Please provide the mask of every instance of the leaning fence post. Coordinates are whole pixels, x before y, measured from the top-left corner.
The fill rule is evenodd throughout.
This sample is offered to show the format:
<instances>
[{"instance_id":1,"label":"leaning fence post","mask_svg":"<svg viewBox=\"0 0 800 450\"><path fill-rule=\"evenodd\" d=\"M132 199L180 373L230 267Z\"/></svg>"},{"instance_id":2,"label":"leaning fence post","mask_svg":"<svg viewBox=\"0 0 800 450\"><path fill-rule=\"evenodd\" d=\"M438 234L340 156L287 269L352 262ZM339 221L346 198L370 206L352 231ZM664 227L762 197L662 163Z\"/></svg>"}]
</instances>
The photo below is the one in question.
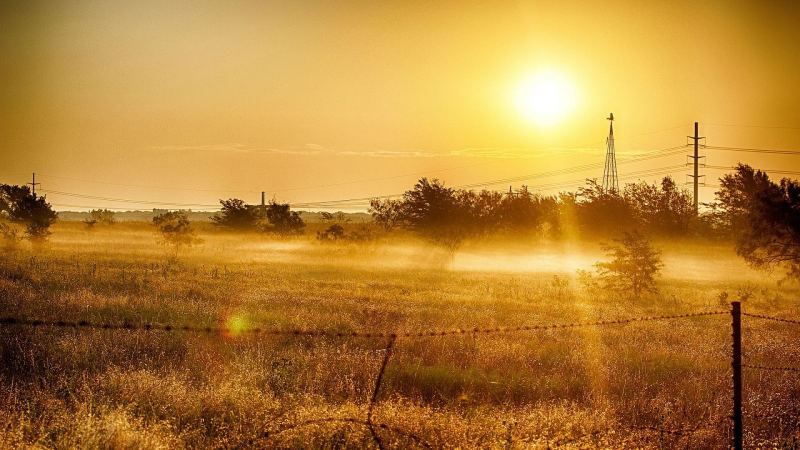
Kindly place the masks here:
<instances>
[{"instance_id":1,"label":"leaning fence post","mask_svg":"<svg viewBox=\"0 0 800 450\"><path fill-rule=\"evenodd\" d=\"M731 303L732 329L732 361L733 383L733 398L732 423L733 427L732 432L732 448L735 450L741 450L743 447L743 431L742 408L742 372L741 349L741 306L740 302L736 301Z\"/></svg>"}]
</instances>

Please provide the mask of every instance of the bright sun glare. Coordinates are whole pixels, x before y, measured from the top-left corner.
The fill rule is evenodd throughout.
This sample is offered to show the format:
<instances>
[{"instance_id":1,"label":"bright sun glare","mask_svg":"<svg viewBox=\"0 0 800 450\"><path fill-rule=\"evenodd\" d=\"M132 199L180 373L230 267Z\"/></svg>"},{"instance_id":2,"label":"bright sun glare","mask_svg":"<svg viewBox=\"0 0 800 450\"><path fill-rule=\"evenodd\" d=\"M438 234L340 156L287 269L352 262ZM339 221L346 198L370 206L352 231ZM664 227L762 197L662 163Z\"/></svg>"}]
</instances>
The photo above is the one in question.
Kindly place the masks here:
<instances>
[{"instance_id":1,"label":"bright sun glare","mask_svg":"<svg viewBox=\"0 0 800 450\"><path fill-rule=\"evenodd\" d=\"M576 102L576 92L574 87L567 77L560 73L552 71L538 73L527 78L520 83L514 93L514 101L517 108L524 118L540 126L547 127L554 125L562 120L574 109Z\"/></svg>"}]
</instances>

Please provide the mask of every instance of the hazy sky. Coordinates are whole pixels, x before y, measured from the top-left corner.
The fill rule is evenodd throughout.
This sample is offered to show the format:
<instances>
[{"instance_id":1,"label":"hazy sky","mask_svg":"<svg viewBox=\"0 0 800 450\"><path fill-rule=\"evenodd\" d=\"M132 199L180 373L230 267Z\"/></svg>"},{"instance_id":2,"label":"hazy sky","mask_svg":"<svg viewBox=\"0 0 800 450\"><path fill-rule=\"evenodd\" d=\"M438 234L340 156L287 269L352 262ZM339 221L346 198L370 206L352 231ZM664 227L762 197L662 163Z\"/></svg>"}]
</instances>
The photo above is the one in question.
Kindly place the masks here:
<instances>
[{"instance_id":1,"label":"hazy sky","mask_svg":"<svg viewBox=\"0 0 800 450\"><path fill-rule=\"evenodd\" d=\"M684 144L695 120L710 145L800 150L800 7L778 1L661 2L547 2L233 2L95 1L3 2L0 8L0 182L26 183L34 170L43 189L81 195L47 194L58 209L76 209L61 205L142 207L108 198L213 205L220 197L239 196L257 203L261 189L281 200L303 202L365 197L401 192L424 174L456 186L603 162L608 113L614 111L619 161L647 151ZM519 84L541 72L556 73L575 90L575 107L561 122L545 128L526 119L514 105ZM709 165L728 166L740 160L768 169L800 170L800 157L706 150ZM621 177L659 167L685 182L682 153L618 167ZM551 193L585 177L602 177L602 168L526 181ZM710 185L722 171L706 169ZM703 200L710 199L714 189L705 188ZM508 183L490 186L508 190Z\"/></svg>"}]
</instances>

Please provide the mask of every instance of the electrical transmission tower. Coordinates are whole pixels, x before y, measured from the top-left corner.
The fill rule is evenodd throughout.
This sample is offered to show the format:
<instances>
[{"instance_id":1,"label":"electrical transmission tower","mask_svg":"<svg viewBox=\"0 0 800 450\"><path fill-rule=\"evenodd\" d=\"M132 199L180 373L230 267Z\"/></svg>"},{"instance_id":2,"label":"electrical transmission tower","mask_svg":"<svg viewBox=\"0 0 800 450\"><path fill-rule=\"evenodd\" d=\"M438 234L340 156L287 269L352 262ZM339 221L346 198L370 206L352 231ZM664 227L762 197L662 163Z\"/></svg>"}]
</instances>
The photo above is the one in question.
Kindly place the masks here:
<instances>
[{"instance_id":1,"label":"electrical transmission tower","mask_svg":"<svg viewBox=\"0 0 800 450\"><path fill-rule=\"evenodd\" d=\"M617 168L615 154L613 127L614 118L613 113L610 113L609 117L607 118L610 122L609 134L607 138L607 149L603 180L603 188L604 192L609 192L611 191L618 192L619 188Z\"/></svg>"},{"instance_id":2,"label":"electrical transmission tower","mask_svg":"<svg viewBox=\"0 0 800 450\"><path fill-rule=\"evenodd\" d=\"M700 179L706 176L699 174L700 160L706 156L699 156L699 147L701 139L702 140L706 138L699 136L699 126L698 122L694 122L694 136L686 136L693 141L693 155L686 155L692 160L693 170L693 174L688 176L693 180L693 203L695 215L698 215L699 211L699 189Z\"/></svg>"}]
</instances>

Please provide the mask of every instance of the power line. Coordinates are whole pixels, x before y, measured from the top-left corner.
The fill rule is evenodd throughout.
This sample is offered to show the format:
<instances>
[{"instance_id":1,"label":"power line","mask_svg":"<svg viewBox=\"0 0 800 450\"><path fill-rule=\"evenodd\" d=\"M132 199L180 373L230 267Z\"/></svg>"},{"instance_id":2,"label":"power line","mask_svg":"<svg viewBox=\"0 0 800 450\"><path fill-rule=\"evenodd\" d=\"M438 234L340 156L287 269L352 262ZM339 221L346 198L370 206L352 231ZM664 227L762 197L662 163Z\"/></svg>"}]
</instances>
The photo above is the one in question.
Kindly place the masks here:
<instances>
[{"instance_id":1,"label":"power line","mask_svg":"<svg viewBox=\"0 0 800 450\"><path fill-rule=\"evenodd\" d=\"M629 173L619 178L625 180L645 176L666 175L680 170L686 167L682 164L672 166L648 169ZM574 186L582 184L588 179L586 178L539 185L534 185L530 188L537 190L548 190ZM292 205L298 207L342 206L344 203L293 203ZM345 204L354 207L361 206L366 206L369 200L377 197L360 199L365 201L360 203L351 202ZM387 196L377 198L391 198ZM455 188L461 188L464 186L458 186ZM396 196L402 196L401 193Z\"/></svg>"},{"instance_id":2,"label":"power line","mask_svg":"<svg viewBox=\"0 0 800 450\"><path fill-rule=\"evenodd\" d=\"M95 209L103 209L122 212L133 211L146 211L146 209L139 209L128 207L100 206L102 205L82 205L65 203L55 202L51 202L51 205L61 208L65 207L70 208ZM219 210L219 208L211 209L201 209L191 208L191 212L215 212ZM170 208L151 208L154 209L172 209Z\"/></svg>"},{"instance_id":3,"label":"power line","mask_svg":"<svg viewBox=\"0 0 800 450\"><path fill-rule=\"evenodd\" d=\"M48 193L86 199L120 202L153 206L171 206L205 208L218 208L218 205L179 203L127 199L97 196L59 191L44 190ZM361 207L366 205L374 198L382 199L402 196L403 194L376 196L336 200L313 202L301 202L291 203L296 207ZM683 164L649 169L629 173L619 178L624 179L634 178L638 176L659 175L668 173L684 167ZM554 183L550 183L533 187L540 190L571 186L585 182L585 178ZM566 174L578 172L583 170L561 169L563 170L542 173L536 175L545 176L551 176L559 174ZM64 206L86 208L93 208L93 206L84 205L62 204ZM455 188L462 188L488 185L483 183L479 185L462 185ZM509 182L506 180L489 182L495 184ZM106 209L126 209L117 207L107 207ZM530 179L536 177L526 177Z\"/></svg>"},{"instance_id":4,"label":"power line","mask_svg":"<svg viewBox=\"0 0 800 450\"><path fill-rule=\"evenodd\" d=\"M91 200L97 200L140 205L191 208L218 208L217 204L205 204L157 201L100 196L55 190L42 190L51 194ZM490 180L479 183L463 184L454 188L467 189L475 187L485 187L512 182L528 181L532 179L564 175L595 169L603 165L599 163L593 163L584 165L514 177ZM294 207L309 208L315 207L324 208L331 208L352 206L356 207L363 206L373 199L384 199L402 196L401 194L394 194L354 198L292 203ZM681 153L686 146L682 145L650 151L636 157L622 160L618 164L628 164Z\"/></svg>"},{"instance_id":5,"label":"power line","mask_svg":"<svg viewBox=\"0 0 800 450\"><path fill-rule=\"evenodd\" d=\"M492 180L480 183L473 183L456 186L456 188L468 188L488 186L504 183L526 181L533 179L545 177L569 174L602 168L605 164L597 162L574 167L556 170L500 179ZM655 150L646 153L642 155L631 158L618 161L617 164L629 164L661 157L675 155L683 152L687 145L678 146Z\"/></svg>"},{"instance_id":6,"label":"power line","mask_svg":"<svg viewBox=\"0 0 800 450\"><path fill-rule=\"evenodd\" d=\"M170 202L157 201L128 199L90 195L53 190L43 190L44 192L57 195L89 199L124 203L148 205L173 206L188 207L216 207L217 205Z\"/></svg>"},{"instance_id":7,"label":"power line","mask_svg":"<svg viewBox=\"0 0 800 450\"><path fill-rule=\"evenodd\" d=\"M795 155L800 155L800 150L776 149L755 148L741 147L712 146L704 146L703 148L707 149L728 151L743 152L757 153L772 154Z\"/></svg>"},{"instance_id":8,"label":"power line","mask_svg":"<svg viewBox=\"0 0 800 450\"><path fill-rule=\"evenodd\" d=\"M760 128L763 129L781 129L796 130L800 130L800 127L788 126L770 126L766 125L744 124L718 123L706 123L706 125L722 127Z\"/></svg>"},{"instance_id":9,"label":"power line","mask_svg":"<svg viewBox=\"0 0 800 450\"><path fill-rule=\"evenodd\" d=\"M175 190L205 192L238 192L255 193L260 191L241 189L216 189L192 187L174 187L154 185L130 184L87 179L48 174L39 174L47 177L66 180L83 182L106 185L128 187L134 187L148 189L154 189L174 191Z\"/></svg>"},{"instance_id":10,"label":"power line","mask_svg":"<svg viewBox=\"0 0 800 450\"><path fill-rule=\"evenodd\" d=\"M796 171L775 169L757 169L763 172L768 172L780 174L791 175L800 175L800 171ZM730 166L705 165L704 168L712 169L717 170L736 170L736 167Z\"/></svg>"}]
</instances>

